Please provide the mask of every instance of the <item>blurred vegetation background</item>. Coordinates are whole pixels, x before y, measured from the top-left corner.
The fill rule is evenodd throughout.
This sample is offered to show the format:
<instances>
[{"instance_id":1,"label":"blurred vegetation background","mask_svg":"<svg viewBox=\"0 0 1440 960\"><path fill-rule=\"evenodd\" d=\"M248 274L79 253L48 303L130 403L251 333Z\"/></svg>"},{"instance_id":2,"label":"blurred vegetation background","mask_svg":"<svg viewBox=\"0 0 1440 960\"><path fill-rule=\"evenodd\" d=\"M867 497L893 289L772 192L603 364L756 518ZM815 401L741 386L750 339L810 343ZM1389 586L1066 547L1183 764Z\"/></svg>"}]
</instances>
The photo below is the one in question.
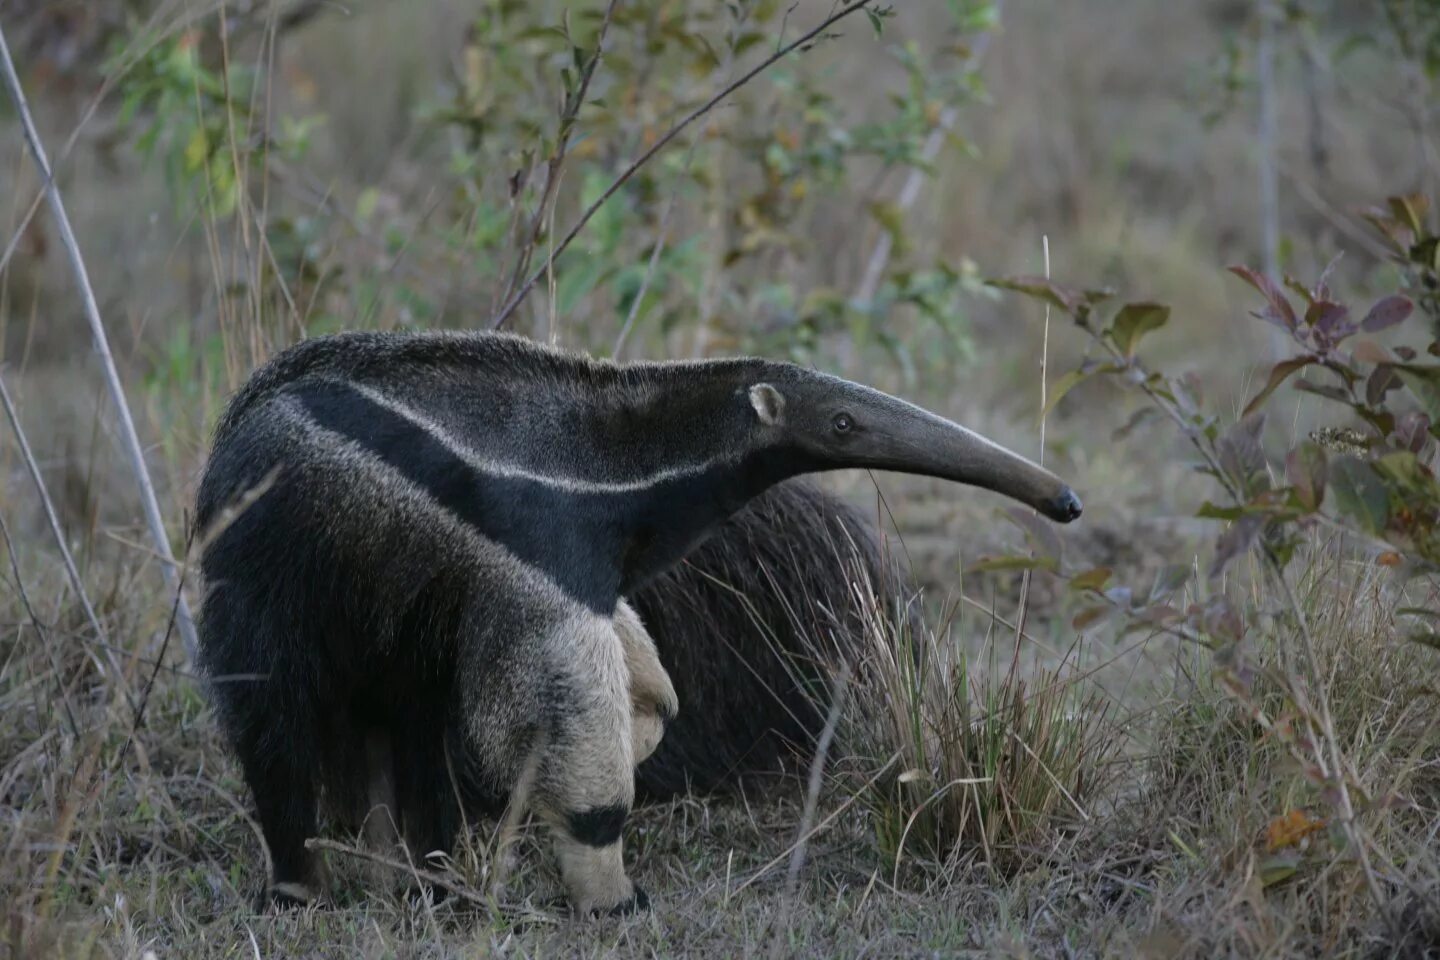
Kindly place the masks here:
<instances>
[{"instance_id":1,"label":"blurred vegetation background","mask_svg":"<svg viewBox=\"0 0 1440 960\"><path fill-rule=\"evenodd\" d=\"M817 0L586 0L2 0L0 17L71 215L148 450L178 555L213 420L253 367L296 339L341 329L506 328L602 356L661 359L757 353L792 359L906 395L1047 464L1085 496L1085 521L1047 534L1003 518L994 499L914 478L838 475L826 483L875 510L944 627L976 661L945 661L917 682L896 658L886 684L858 701L852 741L902 753L930 775L999 782L997 807L955 793L932 807L929 780L843 782L862 802L897 885L904 848L988 847L998 828L1024 855L1049 844L1044 878L1008 866L998 929L1012 907L1127 863L1098 915L1143 889L1151 923L1120 919L1156 955L1367 950L1356 928L1417 925L1418 889L1440 890L1434 824L1440 797L1430 651L1404 645L1396 610L1433 610L1437 388L1386 382L1343 418L1320 391L1276 391L1266 424L1230 429L1296 345L1330 353L1254 321L1258 292L1223 267L1249 263L1308 306L1342 296L1357 309L1403 290L1422 308L1365 355L1388 375L1436 336L1434 211L1418 205L1362 216L1388 196L1436 195L1440 184L1440 5L1433 0L949 0L865 3L707 110L711 97L845 6ZM0 103L0 366L104 619L130 656L164 659L168 611L71 276L11 105ZM1409 443L1416 469L1375 494L1393 500L1355 537L1353 495L1323 519L1325 467L1303 443L1360 418L1363 457ZM21 461L0 447L0 506L10 526L13 568L53 627L79 623ZM1086 336L1066 291L1022 283L1039 301L1003 293L986 278L1041 274L1173 308L1141 350L1149 380L1126 339L1114 376L1065 377L1108 361L1113 329ZM147 748L179 770L220 763L193 684L161 675L156 710L191 739ZM6 662L34 659L3 696L14 704L66 671L20 633L37 616L8 599ZM1328 860L1298 853L1341 803L1353 786L1369 840L1339 829ZM18 772L60 709L51 700L6 733L0 757ZM1092 802L1133 832L1091 841L1049 819ZM1018 728L1035 738L1034 766L1008 774L991 763ZM1136 383L1195 400L1176 431ZM41 820L66 808L53 773L16 773L13 783L51 783L48 806L16 805ZM928 887L920 914L969 898L975 887ZM1328 367L1353 388L1373 372L1347 356ZM1380 875L1402 908L1368 914ZM1328 746L1358 762L1310 769ZM1278 670L1256 681L1241 646ZM1312 655L1303 668L1283 652L1303 638ZM1299 874L1306 880L1270 903L1263 893ZM1123 612L1123 626L1096 612L1096 597ZM978 882L952 862L945 883ZM1402 793L1409 819L1386 819ZM1144 774L1116 774L1117 753ZM1356 848L1379 858L1355 873ZM1212 505L1217 480L1235 501Z\"/></svg>"},{"instance_id":2,"label":"blurred vegetation background","mask_svg":"<svg viewBox=\"0 0 1440 960\"><path fill-rule=\"evenodd\" d=\"M1382 266L1350 212L1434 176L1434 103L1423 49L1391 26L1407 3L1273 3L1274 129L1263 143L1256 67L1262 3L1108 0L1064 5L957 1L893 6L873 25L857 15L708 114L612 197L512 320L512 329L604 355L671 357L755 352L786 356L905 392L1036 456L1041 324L1037 311L979 287L981 276L1042 272L1042 238L1048 238L1054 273L1181 305L1182 319L1152 341L1158 357L1203 372L1210 389L1238 399L1268 356L1264 334L1244 317L1243 288L1215 267L1266 258L1261 178L1269 164L1279 181L1279 263L1294 274L1314 274L1342 250L1341 274L1362 288ZM341 327L486 326L514 284L521 235L536 239L534 262L628 162L690 108L828 11L825 3L620 4L589 100L569 130L569 153L541 223L534 223L567 94L605 6L549 3L151 3L9 0L5 21L71 210L117 353L138 387L178 501L187 500L217 407L256 363L295 338ZM60 248L44 215L32 219L3 278L3 350L27 407L46 410L46 459L111 456L89 440L98 420L83 323ZM1049 456L1087 489L1123 488L1092 500L1100 514L1158 489L1123 490L1133 460L1170 452L1108 443L1111 394L1080 390L1055 411ZM14 126L0 144L0 177L12 234L39 186ZM100 510L128 511L122 488L101 496L77 476L66 522L88 524ZM1084 344L1056 332L1051 369L1073 363ZM81 476L108 476L104 463L90 463Z\"/></svg>"}]
</instances>

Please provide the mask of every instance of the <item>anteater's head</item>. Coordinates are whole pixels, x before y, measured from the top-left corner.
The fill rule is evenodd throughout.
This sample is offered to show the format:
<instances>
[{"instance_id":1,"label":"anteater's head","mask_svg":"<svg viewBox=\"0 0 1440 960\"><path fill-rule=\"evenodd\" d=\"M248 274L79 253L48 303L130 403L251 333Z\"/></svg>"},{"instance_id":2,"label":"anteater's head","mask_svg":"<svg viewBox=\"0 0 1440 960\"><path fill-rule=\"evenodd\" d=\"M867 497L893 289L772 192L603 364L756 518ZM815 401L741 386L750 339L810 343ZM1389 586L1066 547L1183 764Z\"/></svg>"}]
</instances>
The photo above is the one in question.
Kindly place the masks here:
<instances>
[{"instance_id":1,"label":"anteater's head","mask_svg":"<svg viewBox=\"0 0 1440 960\"><path fill-rule=\"evenodd\" d=\"M764 364L754 382L744 388L756 420L753 427L755 444L797 459L808 470L864 467L933 476L989 489L1028 504L1055 521L1071 522L1080 516L1083 504L1071 488L1049 471L959 425L890 395L855 383L788 364Z\"/></svg>"}]
</instances>

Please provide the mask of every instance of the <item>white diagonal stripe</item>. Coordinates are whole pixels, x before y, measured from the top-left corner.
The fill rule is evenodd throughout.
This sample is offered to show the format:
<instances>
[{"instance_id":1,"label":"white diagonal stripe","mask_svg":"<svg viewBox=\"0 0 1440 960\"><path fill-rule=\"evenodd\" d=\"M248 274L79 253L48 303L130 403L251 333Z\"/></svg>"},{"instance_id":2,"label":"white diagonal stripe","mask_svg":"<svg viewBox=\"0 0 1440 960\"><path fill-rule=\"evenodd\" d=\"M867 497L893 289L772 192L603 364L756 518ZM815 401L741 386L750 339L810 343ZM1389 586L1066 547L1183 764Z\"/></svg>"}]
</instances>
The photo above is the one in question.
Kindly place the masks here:
<instances>
[{"instance_id":1,"label":"white diagonal stripe","mask_svg":"<svg viewBox=\"0 0 1440 960\"><path fill-rule=\"evenodd\" d=\"M621 481L602 481L570 476L540 474L516 463L501 461L485 456L451 435L445 428L420 411L367 385L348 381L331 381L354 390L373 402L395 413L431 436L477 472L500 478L529 481L572 493L622 494L647 490L665 481L698 475L729 459L725 457L711 458L695 464L663 469L644 477Z\"/></svg>"}]
</instances>

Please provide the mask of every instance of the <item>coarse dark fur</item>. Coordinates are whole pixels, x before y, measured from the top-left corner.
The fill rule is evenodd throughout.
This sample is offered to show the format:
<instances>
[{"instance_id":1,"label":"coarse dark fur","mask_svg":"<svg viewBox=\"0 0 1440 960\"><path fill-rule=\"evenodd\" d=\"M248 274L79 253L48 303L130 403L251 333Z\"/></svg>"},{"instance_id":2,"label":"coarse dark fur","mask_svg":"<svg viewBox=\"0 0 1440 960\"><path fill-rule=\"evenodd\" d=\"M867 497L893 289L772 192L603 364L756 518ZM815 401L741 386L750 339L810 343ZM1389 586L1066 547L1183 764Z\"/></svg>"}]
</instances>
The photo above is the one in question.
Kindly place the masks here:
<instances>
[{"instance_id":1,"label":"coarse dark fur","mask_svg":"<svg viewBox=\"0 0 1440 960\"><path fill-rule=\"evenodd\" d=\"M1079 500L1054 476L945 420L868 388L786 364L755 360L617 366L551 350L512 337L476 334L344 334L303 342L260 370L233 400L219 425L196 505L206 591L201 614L201 658L223 728L244 769L273 861L273 896L306 900L320 888L319 864L305 849L321 799L342 821L357 824L381 801L413 852L448 851L458 822L446 757L464 756L466 780L498 801L534 772L529 804L548 821L572 901L580 911L630 909L644 901L623 870L619 833L634 794L633 763L643 755L637 717L672 717L675 697L649 638L622 602L691 551L716 526L773 485L797 474L847 466L910 470L991 487L1066 521L1079 515Z\"/></svg>"},{"instance_id":2,"label":"coarse dark fur","mask_svg":"<svg viewBox=\"0 0 1440 960\"><path fill-rule=\"evenodd\" d=\"M641 797L659 801L688 791L707 792L731 786L748 776L793 769L792 761L806 752L824 725L829 671L843 658L855 661L877 614L891 623L912 613L896 558L882 553L873 522L864 512L806 480L798 478L772 488L724 523L683 561L629 598L654 639L683 707L654 753L636 769L637 788Z\"/></svg>"}]
</instances>

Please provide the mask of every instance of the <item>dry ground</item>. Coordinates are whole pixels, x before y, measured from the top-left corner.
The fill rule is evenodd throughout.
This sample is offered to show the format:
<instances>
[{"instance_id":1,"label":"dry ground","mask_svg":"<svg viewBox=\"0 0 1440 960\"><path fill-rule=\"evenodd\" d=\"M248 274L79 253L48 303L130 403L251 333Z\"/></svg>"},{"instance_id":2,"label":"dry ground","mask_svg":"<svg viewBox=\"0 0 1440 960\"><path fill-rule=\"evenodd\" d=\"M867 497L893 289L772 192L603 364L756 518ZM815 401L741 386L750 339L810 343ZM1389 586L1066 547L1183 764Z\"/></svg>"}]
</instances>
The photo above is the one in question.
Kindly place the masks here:
<instances>
[{"instance_id":1,"label":"dry ground","mask_svg":"<svg viewBox=\"0 0 1440 960\"><path fill-rule=\"evenodd\" d=\"M1298 586L1319 638L1340 740L1360 786L1380 803L1360 818L1378 853L1379 911L1354 858L1323 832L1273 858L1266 829L1289 810L1328 814L1287 755L1212 684L1210 655L1157 638L1072 629L1073 597L1040 579L1030 592L1022 675L1060 666L1077 686L1101 695L1117 759L1093 773L1102 788L995 869L973 848L942 865L881 855L852 770L873 770L872 757L834 756L808 831L802 777L640 810L627 834L628 856L656 909L638 918L579 923L549 905L557 887L546 855L526 832L493 902L412 903L405 872L330 852L336 902L325 908L278 916L253 910L265 867L245 789L166 627L168 610L104 408L58 251L26 248L5 275L0 305L6 380L15 394L106 630L97 639L71 596L9 436L0 450L0 517L6 522L0 617L0 957L967 956L1440 957L1440 711L1435 710L1440 654L1405 642L1396 607L1436 602L1432 594L1406 595L1352 545L1316 539ZM1252 120L1242 109L1208 128L1194 121L1215 53L1238 27L1238 4L1092 0L1062 5L1011 3L986 72L997 107L966 115L980 158L946 157L917 241L996 274L1039 270L1040 235L1049 235L1058 275L1098 279L1179 305L1173 326L1147 343L1157 364L1201 374L1216 410L1236 410L1250 390L1261 343L1220 265L1256 256ZM217 395L163 378L166 342L209 301L210 259L193 223L176 223L158 172L104 151L104 117L67 166L66 187L173 519L189 504ZM414 92L430 85L466 5L440 2L423 18L408 4L376 5L285 48L285 95L329 116L311 159L321 179L348 189L379 182L403 204L422 198L428 168L398 152L412 131ZM1163 430L1112 438L1135 407L1117 391L1081 389L1049 418L1047 460L1087 496L1086 520L1061 535L1072 564L1114 566L1117 581L1143 585L1163 563L1203 564L1208 525L1188 519L1205 488ZM1343 210L1422 180L1392 63L1366 57L1321 76L1327 161L1316 165L1302 96L1290 87L1283 107L1284 207L1295 269L1307 275L1344 247L1343 281L1363 290L1376 270ZM964 565L1020 543L984 495L883 477L894 548L905 552L935 611L958 602L965 615L951 636L993 678L1011 657L1018 578L961 576ZM969 305L978 361L955 361L953 379L916 385L919 398L1023 452L1035 452L1039 312L978 297ZM454 860L457 881L482 892L494 875L494 824L478 824ZM0 114L0 197L29 197L34 186L9 114ZM59 85L36 99L52 143L80 122L79 98ZM853 268L864 243L814 251L811 281ZM1086 348L1057 327L1051 342L1052 370L1065 370ZM1243 585L1269 614L1265 642L1287 641L1281 605ZM1299 433L1320 414L1311 403L1271 430ZM868 477L836 479L858 502L876 502ZM1363 27L1369 4L1337 5L1337 18ZM924 23L899 16L899 38L923 37Z\"/></svg>"}]
</instances>

